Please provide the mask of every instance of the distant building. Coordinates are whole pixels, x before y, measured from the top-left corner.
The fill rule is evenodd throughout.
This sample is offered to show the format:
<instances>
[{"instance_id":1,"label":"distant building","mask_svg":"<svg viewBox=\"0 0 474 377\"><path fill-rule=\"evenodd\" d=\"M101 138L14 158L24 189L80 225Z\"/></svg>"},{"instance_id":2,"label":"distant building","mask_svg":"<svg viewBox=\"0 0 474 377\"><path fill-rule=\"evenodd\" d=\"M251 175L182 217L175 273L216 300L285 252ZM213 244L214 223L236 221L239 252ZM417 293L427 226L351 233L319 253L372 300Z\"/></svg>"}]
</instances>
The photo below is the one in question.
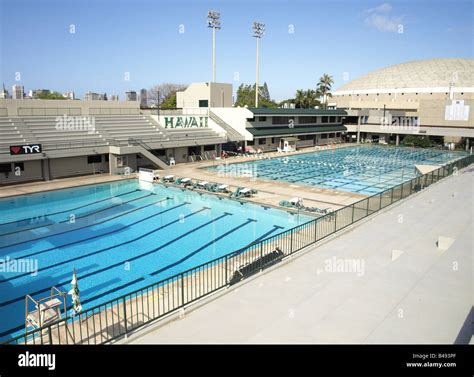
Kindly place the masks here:
<instances>
[{"instance_id":1,"label":"distant building","mask_svg":"<svg viewBox=\"0 0 474 377\"><path fill-rule=\"evenodd\" d=\"M24 97L24 87L20 85L13 85L12 88L12 98L15 99L23 99Z\"/></svg>"},{"instance_id":2,"label":"distant building","mask_svg":"<svg viewBox=\"0 0 474 377\"><path fill-rule=\"evenodd\" d=\"M91 100L95 101L100 100L104 100L104 95L102 94L91 92L86 92L84 96L84 100L89 101Z\"/></svg>"},{"instance_id":3,"label":"distant building","mask_svg":"<svg viewBox=\"0 0 474 377\"><path fill-rule=\"evenodd\" d=\"M125 93L125 100L128 101L137 101L137 93L134 91L129 91Z\"/></svg>"},{"instance_id":4,"label":"distant building","mask_svg":"<svg viewBox=\"0 0 474 377\"><path fill-rule=\"evenodd\" d=\"M3 87L1 91L0 92L0 99L5 99L9 98L9 94L7 90L6 91L5 86L3 83Z\"/></svg>"},{"instance_id":5,"label":"distant building","mask_svg":"<svg viewBox=\"0 0 474 377\"><path fill-rule=\"evenodd\" d=\"M147 90L145 89L141 89L140 92L140 107L145 108L147 107Z\"/></svg>"},{"instance_id":6,"label":"distant building","mask_svg":"<svg viewBox=\"0 0 474 377\"><path fill-rule=\"evenodd\" d=\"M119 96L115 94L111 94L113 95L110 95L110 99L108 100L113 101L119 101Z\"/></svg>"},{"instance_id":7,"label":"distant building","mask_svg":"<svg viewBox=\"0 0 474 377\"><path fill-rule=\"evenodd\" d=\"M75 98L75 93L72 91L68 92L63 93L63 97L67 99L74 100Z\"/></svg>"},{"instance_id":8,"label":"distant building","mask_svg":"<svg viewBox=\"0 0 474 377\"><path fill-rule=\"evenodd\" d=\"M38 99L41 94L45 94L46 95L51 93L51 91L46 89L37 89L33 90L29 90L28 95L29 98L34 99Z\"/></svg>"}]
</instances>

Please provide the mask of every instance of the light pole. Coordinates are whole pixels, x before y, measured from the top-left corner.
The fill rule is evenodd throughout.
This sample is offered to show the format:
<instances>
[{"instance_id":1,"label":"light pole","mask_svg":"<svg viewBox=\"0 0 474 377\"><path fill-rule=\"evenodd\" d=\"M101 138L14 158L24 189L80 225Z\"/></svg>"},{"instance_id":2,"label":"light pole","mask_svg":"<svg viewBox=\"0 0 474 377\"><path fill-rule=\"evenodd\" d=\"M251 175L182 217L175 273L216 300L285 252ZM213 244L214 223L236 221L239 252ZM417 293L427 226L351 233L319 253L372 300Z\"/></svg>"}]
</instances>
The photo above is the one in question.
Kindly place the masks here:
<instances>
[{"instance_id":1,"label":"light pole","mask_svg":"<svg viewBox=\"0 0 474 377\"><path fill-rule=\"evenodd\" d=\"M253 28L254 34L252 36L256 38L256 78L255 99L255 107L258 107L258 103L259 83L259 41L262 36L263 36L265 29L265 24L255 21L253 24Z\"/></svg>"},{"instance_id":2,"label":"light pole","mask_svg":"<svg viewBox=\"0 0 474 377\"><path fill-rule=\"evenodd\" d=\"M208 14L208 28L212 28L213 42L213 53L212 62L213 66L212 71L212 82L216 82L216 33L215 35L216 29L221 29L220 22L220 13L215 11L209 11Z\"/></svg>"}]
</instances>

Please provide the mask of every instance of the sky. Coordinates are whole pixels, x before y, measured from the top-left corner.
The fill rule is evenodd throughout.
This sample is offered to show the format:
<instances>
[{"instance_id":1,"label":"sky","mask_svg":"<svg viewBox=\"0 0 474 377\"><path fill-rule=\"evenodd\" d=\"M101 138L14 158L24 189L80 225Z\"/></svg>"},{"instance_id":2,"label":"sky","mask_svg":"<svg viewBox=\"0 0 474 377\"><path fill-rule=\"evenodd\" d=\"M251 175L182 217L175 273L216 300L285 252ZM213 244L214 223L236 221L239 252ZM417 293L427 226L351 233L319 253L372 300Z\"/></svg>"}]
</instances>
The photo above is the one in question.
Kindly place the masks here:
<instances>
[{"instance_id":1,"label":"sky","mask_svg":"<svg viewBox=\"0 0 474 377\"><path fill-rule=\"evenodd\" d=\"M10 92L13 84L24 85L26 93L31 89L49 89L61 92L74 91L80 99L86 91L119 95L123 100L125 91L151 87L159 83L168 82L187 84L212 80L212 32L207 27L207 11L212 10L220 11L222 28L217 31L217 82L232 82L235 91L241 83L255 83L256 40L252 36L252 23L257 20L266 24L266 31L260 42L260 83L267 82L272 99L281 100L292 97L297 89L315 88L318 78L325 73L333 76L336 88L357 77L376 69L412 60L436 58L474 58L474 0L399 0L395 1L349 0L221 0L217 1L189 0L0 0L0 64L1 80Z\"/></svg>"}]
</instances>

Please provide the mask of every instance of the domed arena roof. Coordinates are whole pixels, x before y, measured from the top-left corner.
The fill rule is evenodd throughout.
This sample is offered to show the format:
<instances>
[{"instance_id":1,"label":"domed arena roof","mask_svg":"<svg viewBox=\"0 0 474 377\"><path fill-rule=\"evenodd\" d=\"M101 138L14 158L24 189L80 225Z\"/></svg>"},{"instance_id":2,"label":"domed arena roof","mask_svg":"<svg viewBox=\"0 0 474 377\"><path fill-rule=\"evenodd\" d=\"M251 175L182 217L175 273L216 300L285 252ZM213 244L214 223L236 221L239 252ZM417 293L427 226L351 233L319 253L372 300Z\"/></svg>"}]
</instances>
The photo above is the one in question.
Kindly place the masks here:
<instances>
[{"instance_id":1,"label":"domed arena roof","mask_svg":"<svg viewBox=\"0 0 474 377\"><path fill-rule=\"evenodd\" d=\"M377 91L386 92L392 89L402 90L406 88L415 89L448 88L452 85L456 88L472 88L474 85L474 59L450 59L436 59L413 61L395 65L377 70L353 80L336 90L333 94L342 94L352 92L364 92L368 91L375 92Z\"/></svg>"}]
</instances>

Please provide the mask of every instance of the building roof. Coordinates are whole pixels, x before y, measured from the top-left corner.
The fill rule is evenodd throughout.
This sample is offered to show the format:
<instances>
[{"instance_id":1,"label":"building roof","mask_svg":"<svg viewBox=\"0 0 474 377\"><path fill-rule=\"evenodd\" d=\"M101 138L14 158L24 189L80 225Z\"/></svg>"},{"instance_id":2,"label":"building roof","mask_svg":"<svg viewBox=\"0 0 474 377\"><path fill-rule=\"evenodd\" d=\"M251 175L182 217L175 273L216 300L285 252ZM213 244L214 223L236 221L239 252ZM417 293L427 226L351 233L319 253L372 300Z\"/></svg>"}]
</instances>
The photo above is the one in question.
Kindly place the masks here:
<instances>
[{"instance_id":1,"label":"building roof","mask_svg":"<svg viewBox=\"0 0 474 377\"><path fill-rule=\"evenodd\" d=\"M311 134L325 132L342 132L347 131L347 127L340 125L335 125L331 126L300 126L292 128L286 127L250 127L246 129L249 132L255 137L278 136L292 135Z\"/></svg>"},{"instance_id":2,"label":"building roof","mask_svg":"<svg viewBox=\"0 0 474 377\"><path fill-rule=\"evenodd\" d=\"M454 88L473 88L474 84L474 59L430 59L407 62L376 70L370 73L353 80L336 90L333 94L344 94L344 92L359 91L364 92L368 90L407 89L405 88L418 89L423 89L443 88L443 92L453 84Z\"/></svg>"},{"instance_id":3,"label":"building roof","mask_svg":"<svg viewBox=\"0 0 474 377\"><path fill-rule=\"evenodd\" d=\"M318 109L298 108L294 109L274 108L247 108L255 115L264 116L266 115L271 116L275 115L282 116L309 115L323 115L342 116L347 115L345 111L341 109Z\"/></svg>"}]
</instances>

